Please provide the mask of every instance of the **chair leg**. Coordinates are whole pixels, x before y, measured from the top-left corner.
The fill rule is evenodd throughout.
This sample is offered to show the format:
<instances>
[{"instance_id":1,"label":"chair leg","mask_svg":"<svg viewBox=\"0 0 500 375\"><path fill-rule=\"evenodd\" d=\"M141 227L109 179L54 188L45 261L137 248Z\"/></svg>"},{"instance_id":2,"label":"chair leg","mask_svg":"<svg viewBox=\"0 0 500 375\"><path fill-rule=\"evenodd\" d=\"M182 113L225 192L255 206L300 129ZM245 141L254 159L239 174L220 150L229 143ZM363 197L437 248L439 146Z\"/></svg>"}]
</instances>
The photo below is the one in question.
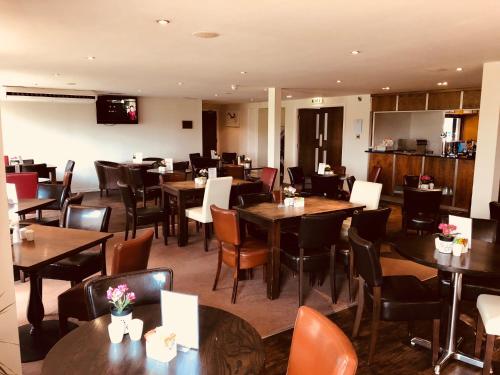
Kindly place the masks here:
<instances>
[{"instance_id":1,"label":"chair leg","mask_svg":"<svg viewBox=\"0 0 500 375\"><path fill-rule=\"evenodd\" d=\"M491 335L487 334L486 339L485 353L483 361L483 370L482 374L485 375L489 375L492 363L492 357L495 338L495 335Z\"/></svg>"},{"instance_id":2,"label":"chair leg","mask_svg":"<svg viewBox=\"0 0 500 375\"><path fill-rule=\"evenodd\" d=\"M128 239L129 226L129 222L128 215L126 219L125 230L125 241L129 240Z\"/></svg>"},{"instance_id":3,"label":"chair leg","mask_svg":"<svg viewBox=\"0 0 500 375\"><path fill-rule=\"evenodd\" d=\"M381 287L373 287L373 299L372 322L371 333L370 346L368 360L369 366L373 362L373 358L376 344L378 336L378 329L380 320L381 298Z\"/></svg>"},{"instance_id":4,"label":"chair leg","mask_svg":"<svg viewBox=\"0 0 500 375\"><path fill-rule=\"evenodd\" d=\"M103 194L103 189L100 189L100 198L102 198Z\"/></svg>"},{"instance_id":5,"label":"chair leg","mask_svg":"<svg viewBox=\"0 0 500 375\"><path fill-rule=\"evenodd\" d=\"M154 222L154 227L155 237L156 239L160 238L158 236L158 222Z\"/></svg>"},{"instance_id":6,"label":"chair leg","mask_svg":"<svg viewBox=\"0 0 500 375\"><path fill-rule=\"evenodd\" d=\"M440 346L440 342L439 338L440 334L440 320L438 319L434 319L433 322L433 326L432 347L432 365L434 366L437 362L439 354Z\"/></svg>"},{"instance_id":7,"label":"chair leg","mask_svg":"<svg viewBox=\"0 0 500 375\"><path fill-rule=\"evenodd\" d=\"M299 292L299 307L303 305L303 280L304 276L303 271L303 259L304 249L300 248L299 268L298 282Z\"/></svg>"},{"instance_id":8,"label":"chair leg","mask_svg":"<svg viewBox=\"0 0 500 375\"><path fill-rule=\"evenodd\" d=\"M107 198L109 196L109 192L108 189L105 189L106 195Z\"/></svg>"},{"instance_id":9,"label":"chair leg","mask_svg":"<svg viewBox=\"0 0 500 375\"><path fill-rule=\"evenodd\" d=\"M164 240L164 245L168 245L168 225L165 219L162 224L162 229Z\"/></svg>"},{"instance_id":10,"label":"chair leg","mask_svg":"<svg viewBox=\"0 0 500 375\"><path fill-rule=\"evenodd\" d=\"M238 286L239 272L239 264L237 264L235 270L233 274L233 287L231 303L234 304L236 303L237 290Z\"/></svg>"},{"instance_id":11,"label":"chair leg","mask_svg":"<svg viewBox=\"0 0 500 375\"><path fill-rule=\"evenodd\" d=\"M263 267L263 281L266 282L267 280L267 264L264 264Z\"/></svg>"},{"instance_id":12,"label":"chair leg","mask_svg":"<svg viewBox=\"0 0 500 375\"><path fill-rule=\"evenodd\" d=\"M135 219L132 225L132 239L135 239L136 235L137 223L136 225Z\"/></svg>"},{"instance_id":13,"label":"chair leg","mask_svg":"<svg viewBox=\"0 0 500 375\"><path fill-rule=\"evenodd\" d=\"M331 293L332 303L335 304L337 303L336 284L335 262L336 256L336 249L335 245L333 245L330 250L330 283Z\"/></svg>"},{"instance_id":14,"label":"chair leg","mask_svg":"<svg viewBox=\"0 0 500 375\"><path fill-rule=\"evenodd\" d=\"M25 271L19 271L19 274L21 283L25 283L26 281L26 276L24 272Z\"/></svg>"},{"instance_id":15,"label":"chair leg","mask_svg":"<svg viewBox=\"0 0 500 375\"><path fill-rule=\"evenodd\" d=\"M204 245L204 249L206 253L208 250L208 245L209 229L209 225L208 223L204 223L202 225L203 229Z\"/></svg>"},{"instance_id":16,"label":"chair leg","mask_svg":"<svg viewBox=\"0 0 500 375\"><path fill-rule=\"evenodd\" d=\"M358 281L358 296L357 307L354 325L353 328L352 337L354 338L358 336L360 324L363 312L364 306L364 281L361 276L359 276Z\"/></svg>"},{"instance_id":17,"label":"chair leg","mask_svg":"<svg viewBox=\"0 0 500 375\"><path fill-rule=\"evenodd\" d=\"M222 261L222 251L223 250L219 249L218 258L218 263L217 268L216 275L213 286L212 290L215 291L217 286L220 274Z\"/></svg>"},{"instance_id":18,"label":"chair leg","mask_svg":"<svg viewBox=\"0 0 500 375\"><path fill-rule=\"evenodd\" d=\"M484 331L484 325L483 323L480 315L478 315L478 319L477 323L476 332L475 346L474 355L476 358L480 358L481 352L482 343Z\"/></svg>"}]
</instances>

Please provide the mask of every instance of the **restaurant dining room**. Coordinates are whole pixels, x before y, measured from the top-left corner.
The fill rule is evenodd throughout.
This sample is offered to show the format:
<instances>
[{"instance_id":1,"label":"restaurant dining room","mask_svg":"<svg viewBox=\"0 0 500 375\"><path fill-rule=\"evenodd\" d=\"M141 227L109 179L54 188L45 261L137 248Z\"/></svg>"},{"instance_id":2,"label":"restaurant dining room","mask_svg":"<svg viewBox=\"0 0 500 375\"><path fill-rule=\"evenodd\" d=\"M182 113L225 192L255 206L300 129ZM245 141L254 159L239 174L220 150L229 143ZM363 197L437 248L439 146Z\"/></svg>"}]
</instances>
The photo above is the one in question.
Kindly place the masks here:
<instances>
[{"instance_id":1,"label":"restaurant dining room","mask_svg":"<svg viewBox=\"0 0 500 375\"><path fill-rule=\"evenodd\" d=\"M200 374L215 375L303 375L446 374L463 375L500 373L500 137L500 2L494 0L458 1L318 1L190 2L151 0L142 4L129 0L0 0L0 161L0 293L0 375Z\"/></svg>"}]
</instances>

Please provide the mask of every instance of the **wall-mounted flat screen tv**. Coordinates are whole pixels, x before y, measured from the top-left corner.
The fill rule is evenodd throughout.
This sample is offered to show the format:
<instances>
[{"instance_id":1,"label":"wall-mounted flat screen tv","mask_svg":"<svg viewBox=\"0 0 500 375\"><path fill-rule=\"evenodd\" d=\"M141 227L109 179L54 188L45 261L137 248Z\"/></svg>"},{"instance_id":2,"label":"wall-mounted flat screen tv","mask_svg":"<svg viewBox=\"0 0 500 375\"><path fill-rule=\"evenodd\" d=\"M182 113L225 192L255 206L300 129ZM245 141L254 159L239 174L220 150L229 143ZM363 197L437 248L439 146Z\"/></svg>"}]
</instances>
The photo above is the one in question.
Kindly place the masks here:
<instances>
[{"instance_id":1,"label":"wall-mounted flat screen tv","mask_svg":"<svg viewBox=\"0 0 500 375\"><path fill-rule=\"evenodd\" d=\"M96 106L97 124L138 124L138 104L137 97L103 95L97 98Z\"/></svg>"}]
</instances>

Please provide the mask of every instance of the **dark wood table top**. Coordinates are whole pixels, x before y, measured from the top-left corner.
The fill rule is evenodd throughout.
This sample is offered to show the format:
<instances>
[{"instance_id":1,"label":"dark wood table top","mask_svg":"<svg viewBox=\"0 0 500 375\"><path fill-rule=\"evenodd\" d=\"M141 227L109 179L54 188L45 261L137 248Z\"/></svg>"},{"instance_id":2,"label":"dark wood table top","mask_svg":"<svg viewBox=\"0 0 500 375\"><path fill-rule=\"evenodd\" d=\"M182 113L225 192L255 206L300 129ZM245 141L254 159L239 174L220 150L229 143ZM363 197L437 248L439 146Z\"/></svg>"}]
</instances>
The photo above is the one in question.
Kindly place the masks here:
<instances>
[{"instance_id":1,"label":"dark wood table top","mask_svg":"<svg viewBox=\"0 0 500 375\"><path fill-rule=\"evenodd\" d=\"M193 180L184 181L168 182L163 183L162 186L164 190L175 191L185 191L204 190L206 185L202 185L196 184ZM232 186L236 186L246 184L250 184L255 182L239 179L233 178L232 182Z\"/></svg>"},{"instance_id":2,"label":"dark wood table top","mask_svg":"<svg viewBox=\"0 0 500 375\"><path fill-rule=\"evenodd\" d=\"M13 264L15 268L26 271L30 271L38 269L44 266L55 262L101 243L112 237L114 234L92 231L46 226L34 224L25 228L34 230L35 234L35 241L29 241L16 239L12 246Z\"/></svg>"},{"instance_id":3,"label":"dark wood table top","mask_svg":"<svg viewBox=\"0 0 500 375\"><path fill-rule=\"evenodd\" d=\"M133 343L126 334L120 344L111 344L108 334L109 315L102 316L77 328L61 339L49 352L43 363L42 374L48 375L67 374L183 374L189 375L200 374L260 374L265 360L261 337L253 327L244 320L226 311L206 306L199 306L200 342L200 349L186 352L177 351L177 356L167 364L147 358L145 339ZM159 304L134 307L133 317L145 321L143 334L161 324L161 310Z\"/></svg>"},{"instance_id":4,"label":"dark wood table top","mask_svg":"<svg viewBox=\"0 0 500 375\"><path fill-rule=\"evenodd\" d=\"M430 235L422 237L410 236L405 236L401 234L389 239L390 243L400 255L417 263L431 267L436 268L440 270L478 276L500 276L500 245L478 240L472 240L472 246L467 253L461 255L460 257L449 254L440 253L435 247L435 235Z\"/></svg>"},{"instance_id":5,"label":"dark wood table top","mask_svg":"<svg viewBox=\"0 0 500 375\"><path fill-rule=\"evenodd\" d=\"M329 199L322 197L314 197L306 197L304 207L281 206L276 203L261 203L245 207L235 207L241 214L258 216L268 221L277 221L299 217L305 215L341 211L352 211L366 207L361 204L354 204L346 201Z\"/></svg>"},{"instance_id":6,"label":"dark wood table top","mask_svg":"<svg viewBox=\"0 0 500 375\"><path fill-rule=\"evenodd\" d=\"M150 173L158 174L162 175L178 173L183 173L183 174L193 172L189 169L183 170L162 171L161 172L158 168L154 168L152 169L148 169L147 172Z\"/></svg>"},{"instance_id":7,"label":"dark wood table top","mask_svg":"<svg viewBox=\"0 0 500 375\"><path fill-rule=\"evenodd\" d=\"M19 199L17 204L9 204L9 210L20 215L27 214L25 213L31 212L49 205L55 201L55 199L40 199L34 198L32 199Z\"/></svg>"}]
</instances>

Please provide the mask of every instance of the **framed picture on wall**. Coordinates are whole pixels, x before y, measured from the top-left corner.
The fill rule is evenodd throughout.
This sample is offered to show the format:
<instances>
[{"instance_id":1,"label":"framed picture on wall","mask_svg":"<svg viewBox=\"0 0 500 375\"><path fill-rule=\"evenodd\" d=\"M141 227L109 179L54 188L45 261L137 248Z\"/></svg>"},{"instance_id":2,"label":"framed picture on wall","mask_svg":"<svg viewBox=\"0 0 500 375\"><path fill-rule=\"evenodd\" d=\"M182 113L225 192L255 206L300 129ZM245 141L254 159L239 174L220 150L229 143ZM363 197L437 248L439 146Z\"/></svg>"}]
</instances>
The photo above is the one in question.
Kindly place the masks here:
<instances>
[{"instance_id":1,"label":"framed picture on wall","mask_svg":"<svg viewBox=\"0 0 500 375\"><path fill-rule=\"evenodd\" d=\"M226 111L225 114L225 126L228 127L239 127L239 112L237 111Z\"/></svg>"}]
</instances>

